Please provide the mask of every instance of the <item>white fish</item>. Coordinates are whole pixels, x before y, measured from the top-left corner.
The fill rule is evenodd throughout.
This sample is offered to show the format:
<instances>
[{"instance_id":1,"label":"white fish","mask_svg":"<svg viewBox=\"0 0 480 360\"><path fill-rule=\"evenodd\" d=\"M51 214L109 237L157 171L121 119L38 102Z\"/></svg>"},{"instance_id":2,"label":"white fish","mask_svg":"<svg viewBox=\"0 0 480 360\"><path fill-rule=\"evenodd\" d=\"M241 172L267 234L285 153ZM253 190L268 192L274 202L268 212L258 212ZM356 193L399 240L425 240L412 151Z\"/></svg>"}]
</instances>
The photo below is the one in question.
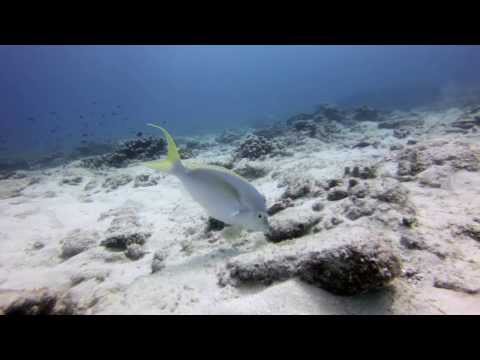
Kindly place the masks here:
<instances>
[{"instance_id":1,"label":"white fish","mask_svg":"<svg viewBox=\"0 0 480 360\"><path fill-rule=\"evenodd\" d=\"M270 231L265 197L261 194L246 180L240 176L222 167L207 165L185 165L181 162L175 142L169 133L162 127L152 124L147 125L161 129L167 139L168 147L167 160L148 162L144 164L153 169L173 174L181 181L194 200L204 208L210 216L227 224L248 229L252 231Z\"/></svg>"}]
</instances>

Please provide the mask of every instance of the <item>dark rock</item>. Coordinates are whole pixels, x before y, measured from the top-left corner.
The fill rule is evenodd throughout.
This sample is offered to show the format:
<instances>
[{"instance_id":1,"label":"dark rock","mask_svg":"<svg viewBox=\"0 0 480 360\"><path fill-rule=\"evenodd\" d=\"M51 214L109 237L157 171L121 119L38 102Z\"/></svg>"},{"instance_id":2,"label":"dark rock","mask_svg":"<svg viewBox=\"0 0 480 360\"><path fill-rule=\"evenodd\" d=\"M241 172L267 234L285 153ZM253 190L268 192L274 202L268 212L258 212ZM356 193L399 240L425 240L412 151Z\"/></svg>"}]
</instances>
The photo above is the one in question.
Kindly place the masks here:
<instances>
[{"instance_id":1,"label":"dark rock","mask_svg":"<svg viewBox=\"0 0 480 360\"><path fill-rule=\"evenodd\" d=\"M0 290L0 314L9 315L71 315L75 313L75 309L74 305L68 297L59 294L45 288L30 290Z\"/></svg>"},{"instance_id":2,"label":"dark rock","mask_svg":"<svg viewBox=\"0 0 480 360\"><path fill-rule=\"evenodd\" d=\"M140 187L145 187L154 186L158 184L157 180L152 176L151 176L148 174L143 174L136 176L136 177L134 181L134 185L133 185L135 188Z\"/></svg>"},{"instance_id":3,"label":"dark rock","mask_svg":"<svg viewBox=\"0 0 480 360\"><path fill-rule=\"evenodd\" d=\"M355 179L349 179L348 183L348 187L349 189L357 185L358 184L360 183Z\"/></svg>"},{"instance_id":4,"label":"dark rock","mask_svg":"<svg viewBox=\"0 0 480 360\"><path fill-rule=\"evenodd\" d=\"M60 183L61 184L76 185L80 184L83 180L83 178L79 176L75 176L77 177L64 178Z\"/></svg>"},{"instance_id":5,"label":"dark rock","mask_svg":"<svg viewBox=\"0 0 480 360\"><path fill-rule=\"evenodd\" d=\"M317 212L322 211L325 207L325 205L321 202L317 202L312 205L312 210Z\"/></svg>"},{"instance_id":6,"label":"dark rock","mask_svg":"<svg viewBox=\"0 0 480 360\"><path fill-rule=\"evenodd\" d=\"M131 260L137 260L141 258L145 255L145 252L142 246L136 243L134 243L128 245L126 250L125 253L126 257L130 259Z\"/></svg>"},{"instance_id":7,"label":"dark rock","mask_svg":"<svg viewBox=\"0 0 480 360\"><path fill-rule=\"evenodd\" d=\"M306 182L299 182L292 184L288 185L284 193L282 194L281 198L284 199L288 199L295 200L306 196L311 193L312 187L310 183Z\"/></svg>"},{"instance_id":8,"label":"dark rock","mask_svg":"<svg viewBox=\"0 0 480 360\"><path fill-rule=\"evenodd\" d=\"M413 145L417 144L417 141L412 139L411 139L407 141L407 145Z\"/></svg>"},{"instance_id":9,"label":"dark rock","mask_svg":"<svg viewBox=\"0 0 480 360\"><path fill-rule=\"evenodd\" d=\"M462 229L460 231L460 232L465 235L475 240L480 242L480 226L475 224L471 224L460 228Z\"/></svg>"},{"instance_id":10,"label":"dark rock","mask_svg":"<svg viewBox=\"0 0 480 360\"><path fill-rule=\"evenodd\" d=\"M327 181L327 188L330 189L334 187L341 186L343 183L344 182L340 179L332 179Z\"/></svg>"},{"instance_id":11,"label":"dark rock","mask_svg":"<svg viewBox=\"0 0 480 360\"><path fill-rule=\"evenodd\" d=\"M314 251L303 254L296 254L280 256L266 261L261 257L245 263L238 260L227 262L226 271L219 274L219 284L223 286L229 284L235 286L260 284L266 286L278 281L282 281L294 277L298 277L302 280L315 286L320 287L337 295L355 295L378 289L386 286L396 277L402 273L399 259L388 249L376 244L369 244L361 245L354 244L321 251Z\"/></svg>"},{"instance_id":12,"label":"dark rock","mask_svg":"<svg viewBox=\"0 0 480 360\"><path fill-rule=\"evenodd\" d=\"M376 121L374 122L382 121L383 117L381 115L380 111L377 110L367 106L362 106L354 111L353 119L356 121Z\"/></svg>"},{"instance_id":13,"label":"dark rock","mask_svg":"<svg viewBox=\"0 0 480 360\"><path fill-rule=\"evenodd\" d=\"M400 240L400 244L406 248L412 250L423 250L427 249L427 246L424 240L420 238L415 237L412 235L402 235Z\"/></svg>"},{"instance_id":14,"label":"dark rock","mask_svg":"<svg viewBox=\"0 0 480 360\"><path fill-rule=\"evenodd\" d=\"M364 198L368 195L369 191L369 188L364 184L360 184L360 183L353 186L349 186L348 190L349 196L357 198Z\"/></svg>"},{"instance_id":15,"label":"dark rock","mask_svg":"<svg viewBox=\"0 0 480 360\"><path fill-rule=\"evenodd\" d=\"M279 212L284 210L289 207L291 207L294 205L290 198L284 198L286 199L282 199L274 203L267 211L268 215L270 216L274 215Z\"/></svg>"},{"instance_id":16,"label":"dark rock","mask_svg":"<svg viewBox=\"0 0 480 360\"><path fill-rule=\"evenodd\" d=\"M344 190L340 189L334 189L328 193L327 198L330 201L337 201L345 198L348 197L348 192Z\"/></svg>"},{"instance_id":17,"label":"dark rock","mask_svg":"<svg viewBox=\"0 0 480 360\"><path fill-rule=\"evenodd\" d=\"M225 227L225 223L219 220L209 217L207 221L207 226L205 230L206 232L215 231L219 231L224 229Z\"/></svg>"},{"instance_id":18,"label":"dark rock","mask_svg":"<svg viewBox=\"0 0 480 360\"><path fill-rule=\"evenodd\" d=\"M308 254L303 258L299 267L298 274L302 280L338 295L354 295L384 287L392 280L401 274L401 268L399 259L388 250L374 244L367 244L362 246L348 245L333 249L320 252L313 252Z\"/></svg>"},{"instance_id":19,"label":"dark rock","mask_svg":"<svg viewBox=\"0 0 480 360\"><path fill-rule=\"evenodd\" d=\"M371 216L375 212L375 208L370 202L364 201L356 201L346 206L344 211L344 215L350 220L354 221L362 217L367 216Z\"/></svg>"},{"instance_id":20,"label":"dark rock","mask_svg":"<svg viewBox=\"0 0 480 360\"><path fill-rule=\"evenodd\" d=\"M42 249L45 245L43 242L39 241L35 241L33 245L32 244L32 249L34 250L38 250Z\"/></svg>"},{"instance_id":21,"label":"dark rock","mask_svg":"<svg viewBox=\"0 0 480 360\"><path fill-rule=\"evenodd\" d=\"M106 154L81 160L81 166L89 168L115 167L118 168L124 167L133 161L139 160L144 161L153 160L166 153L166 142L161 138L144 137L140 138L137 138L120 143L113 152Z\"/></svg>"},{"instance_id":22,"label":"dark rock","mask_svg":"<svg viewBox=\"0 0 480 360\"><path fill-rule=\"evenodd\" d=\"M405 147L403 145L395 144L390 146L390 150L393 151L401 150Z\"/></svg>"},{"instance_id":23,"label":"dark rock","mask_svg":"<svg viewBox=\"0 0 480 360\"><path fill-rule=\"evenodd\" d=\"M247 138L234 152L234 158L238 160L244 158L251 160L255 160L269 154L273 152L275 148L273 144L268 140L262 137L250 135Z\"/></svg>"},{"instance_id":24,"label":"dark rock","mask_svg":"<svg viewBox=\"0 0 480 360\"><path fill-rule=\"evenodd\" d=\"M409 228L413 228L414 226L418 225L418 222L416 218L414 217L403 217L402 220L402 225L403 225Z\"/></svg>"},{"instance_id":25,"label":"dark rock","mask_svg":"<svg viewBox=\"0 0 480 360\"><path fill-rule=\"evenodd\" d=\"M312 217L305 220L294 220L284 221L280 223L276 224L271 224L271 230L265 234L267 240L271 242L277 243L286 240L301 237L305 235L317 224L321 221L321 217Z\"/></svg>"},{"instance_id":26,"label":"dark rock","mask_svg":"<svg viewBox=\"0 0 480 360\"><path fill-rule=\"evenodd\" d=\"M452 123L451 126L454 127L466 130L472 129L474 127L478 125L480 125L477 121L471 120L468 120L464 121L457 121Z\"/></svg>"},{"instance_id":27,"label":"dark rock","mask_svg":"<svg viewBox=\"0 0 480 360\"><path fill-rule=\"evenodd\" d=\"M228 273L228 277L222 276L219 281L219 284L223 286L232 281L234 286L243 285L251 285L260 284L266 286L270 285L275 282L285 280L295 275L297 271L296 266L296 258L292 257L287 262L283 259L266 261L264 262L248 264L244 264L236 262L228 262L226 267Z\"/></svg>"},{"instance_id":28,"label":"dark rock","mask_svg":"<svg viewBox=\"0 0 480 360\"><path fill-rule=\"evenodd\" d=\"M182 160L185 159L189 159L195 157L195 156L192 150L187 148L179 148L178 151L179 155Z\"/></svg>"},{"instance_id":29,"label":"dark rock","mask_svg":"<svg viewBox=\"0 0 480 360\"><path fill-rule=\"evenodd\" d=\"M123 186L131 182L133 179L130 175L126 174L121 174L119 175L113 176L106 179L102 185L102 187L107 189L107 191L111 191L115 190L121 186Z\"/></svg>"},{"instance_id":30,"label":"dark rock","mask_svg":"<svg viewBox=\"0 0 480 360\"><path fill-rule=\"evenodd\" d=\"M373 145L370 142L366 141L361 141L358 143L351 147L354 148L363 148Z\"/></svg>"},{"instance_id":31,"label":"dark rock","mask_svg":"<svg viewBox=\"0 0 480 360\"><path fill-rule=\"evenodd\" d=\"M310 114L306 114L303 113L296 115L289 118L286 122L287 126L292 126L298 121L308 120L313 118L314 117Z\"/></svg>"},{"instance_id":32,"label":"dark rock","mask_svg":"<svg viewBox=\"0 0 480 360\"><path fill-rule=\"evenodd\" d=\"M131 232L128 233L112 235L101 241L100 245L104 246L109 249L113 250L122 251L127 250L127 247L132 244L144 245L146 241L152 234L148 232Z\"/></svg>"},{"instance_id":33,"label":"dark rock","mask_svg":"<svg viewBox=\"0 0 480 360\"><path fill-rule=\"evenodd\" d=\"M345 167L344 170L344 176L349 176L350 174L350 167Z\"/></svg>"},{"instance_id":34,"label":"dark rock","mask_svg":"<svg viewBox=\"0 0 480 360\"><path fill-rule=\"evenodd\" d=\"M409 134L410 136L410 131L406 129L394 129L393 134L393 136L399 139L401 139L406 138Z\"/></svg>"}]
</instances>

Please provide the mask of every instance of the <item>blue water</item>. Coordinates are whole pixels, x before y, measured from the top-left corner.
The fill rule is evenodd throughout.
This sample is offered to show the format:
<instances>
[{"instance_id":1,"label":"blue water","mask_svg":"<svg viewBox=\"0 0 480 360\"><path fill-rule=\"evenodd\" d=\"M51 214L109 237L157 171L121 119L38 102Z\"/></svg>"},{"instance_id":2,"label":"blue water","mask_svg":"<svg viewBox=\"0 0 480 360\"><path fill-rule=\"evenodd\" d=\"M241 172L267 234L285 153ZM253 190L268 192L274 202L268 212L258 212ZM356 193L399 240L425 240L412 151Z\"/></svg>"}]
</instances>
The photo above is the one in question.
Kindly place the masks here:
<instances>
[{"instance_id":1,"label":"blue water","mask_svg":"<svg viewBox=\"0 0 480 360\"><path fill-rule=\"evenodd\" d=\"M345 106L366 104L383 108L399 108L423 105L480 83L480 46L0 46L0 150L18 154L67 149L79 145L82 140L108 142L134 136L139 131L159 135L143 125L147 122L163 123L175 135L190 135L243 126L259 122L285 121L292 114L311 111L316 104L329 102Z\"/></svg>"}]
</instances>

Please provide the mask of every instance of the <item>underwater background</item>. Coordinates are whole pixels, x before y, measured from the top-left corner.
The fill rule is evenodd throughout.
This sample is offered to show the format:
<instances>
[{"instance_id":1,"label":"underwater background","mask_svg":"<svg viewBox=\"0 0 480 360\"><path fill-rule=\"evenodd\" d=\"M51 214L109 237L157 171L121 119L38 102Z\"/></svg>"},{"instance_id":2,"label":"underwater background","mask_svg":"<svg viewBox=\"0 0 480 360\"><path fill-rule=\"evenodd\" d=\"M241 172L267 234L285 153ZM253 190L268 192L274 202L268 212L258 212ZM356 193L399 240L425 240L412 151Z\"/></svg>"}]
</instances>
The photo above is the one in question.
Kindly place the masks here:
<instances>
[{"instance_id":1,"label":"underwater background","mask_svg":"<svg viewBox=\"0 0 480 360\"><path fill-rule=\"evenodd\" d=\"M0 159L19 158L60 151L67 152L87 142L114 143L119 139L133 137L139 132L152 135L155 131L144 126L148 122L162 122L175 135L197 135L228 128L238 128L283 122L292 115L310 109L319 104L328 103L345 107L365 104L387 110L443 103L451 97L477 88L480 78L480 47L474 46L180 46L0 46Z\"/></svg>"}]
</instances>

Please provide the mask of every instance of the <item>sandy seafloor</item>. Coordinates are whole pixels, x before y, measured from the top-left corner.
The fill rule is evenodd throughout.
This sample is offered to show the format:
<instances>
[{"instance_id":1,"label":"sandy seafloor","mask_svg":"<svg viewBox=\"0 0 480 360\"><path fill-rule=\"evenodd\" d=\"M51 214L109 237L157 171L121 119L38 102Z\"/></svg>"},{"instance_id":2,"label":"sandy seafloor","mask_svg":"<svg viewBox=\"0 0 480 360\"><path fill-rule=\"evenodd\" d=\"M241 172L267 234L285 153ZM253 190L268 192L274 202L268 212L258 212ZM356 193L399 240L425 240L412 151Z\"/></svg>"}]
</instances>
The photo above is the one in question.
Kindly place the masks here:
<instances>
[{"instance_id":1,"label":"sandy seafloor","mask_svg":"<svg viewBox=\"0 0 480 360\"><path fill-rule=\"evenodd\" d=\"M445 110L415 110L417 119L423 119L421 126L404 125L409 134L403 138L393 136L393 129L379 129L377 121L363 121L354 126L337 125L338 129L328 140L290 129L287 154L242 161L238 166L249 164L263 169L267 174L250 181L266 196L268 207L279 200L289 183L315 183L318 188L332 179L344 179L339 188L346 189L345 167L377 165L377 177L370 179L356 179L368 188L365 198L373 212L353 220L345 216L353 195L337 200L328 200L328 188L294 199L292 206L271 216L273 225L318 215L322 218L316 230L278 243L269 242L262 233L243 233L239 239L226 240L220 231L205 232L207 214L182 190L180 181L172 176L156 173L138 162L119 169L96 170L80 167L78 161L56 168L17 172L21 175L0 180L0 306L7 307L26 291L45 289L59 298L69 298L76 314L480 314L480 173L476 168L479 158L480 133L475 126L463 132L453 125L468 109L458 107ZM355 241L378 242L388 247L401 261L401 273L381 289L350 296L338 295L293 276L268 283L220 283L228 262L246 263L276 258L282 252L298 254L316 249L329 249ZM120 231L152 233L141 248L145 255L137 259L128 258L123 251L113 251L100 244L112 230L109 226L118 218ZM229 144L217 144L213 135L195 139L215 145L198 151L195 160L210 162L227 162L246 135ZM398 176L398 166L406 151L417 151L418 157L426 161L427 168L403 179ZM399 187L408 198L399 205L372 195L384 181ZM407 229L402 223L403 205L415 210L416 226ZM107 178L118 178L129 174L133 180L114 188L104 185ZM135 187L135 177L147 173L158 184ZM72 256L64 255L67 241L78 242L79 252ZM155 252L163 254L157 271L152 273L152 264ZM415 244L408 246L401 236L413 237ZM312 204L323 203L321 211L312 211ZM370 146L352 148L361 141L368 141ZM332 226L331 217L340 219Z\"/></svg>"}]
</instances>

